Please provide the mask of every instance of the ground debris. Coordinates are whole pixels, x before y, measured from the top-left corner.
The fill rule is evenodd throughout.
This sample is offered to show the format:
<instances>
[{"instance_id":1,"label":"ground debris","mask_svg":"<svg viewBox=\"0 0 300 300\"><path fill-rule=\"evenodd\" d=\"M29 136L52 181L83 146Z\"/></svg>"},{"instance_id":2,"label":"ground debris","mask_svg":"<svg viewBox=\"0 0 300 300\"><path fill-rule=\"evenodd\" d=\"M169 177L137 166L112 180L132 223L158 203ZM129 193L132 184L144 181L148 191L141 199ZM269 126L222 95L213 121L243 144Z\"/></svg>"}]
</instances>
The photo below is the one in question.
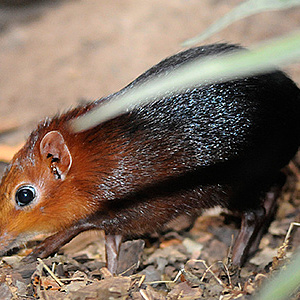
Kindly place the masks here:
<instances>
[{"instance_id":1,"label":"ground debris","mask_svg":"<svg viewBox=\"0 0 300 300\"><path fill-rule=\"evenodd\" d=\"M203 291L199 288L197 287L193 287L189 286L187 282L182 282L175 285L171 292L168 293L167 298L169 300L181 299L188 300L197 299L201 298L202 294Z\"/></svg>"},{"instance_id":2,"label":"ground debris","mask_svg":"<svg viewBox=\"0 0 300 300\"><path fill-rule=\"evenodd\" d=\"M64 299L71 300L116 299L167 300L180 299L217 299L221 300L238 299L247 299L255 294L262 284L272 273L277 271L289 258L290 249L295 248L299 240L292 237L300 231L295 228L285 242L282 229L275 229L281 227L286 227L286 218L276 220L270 232L263 237L258 253L240 270L232 270L225 263L230 241L230 236L233 224L223 224L225 237L222 242L213 234L198 230L201 223L201 230L212 228L215 222L216 227L220 226L223 216L210 218L206 217L198 219L191 230L178 233L168 232L159 236L144 248L144 240L128 241L122 245L123 252L120 258L123 263L123 274L113 277L107 269L102 267L106 264L103 258L103 238L87 236L87 249L76 248L77 252L66 249L66 253L61 254L29 264L22 263L19 255L13 255L2 258L0 268L0 292L3 299ZM98 255L96 245L100 245ZM220 230L215 230L218 236ZM288 217L291 213L289 208Z\"/></svg>"},{"instance_id":3,"label":"ground debris","mask_svg":"<svg viewBox=\"0 0 300 300\"><path fill-rule=\"evenodd\" d=\"M121 244L118 260L118 268L117 273L122 275L127 276L131 275L136 272L136 271L140 265L141 258L142 256L145 243L144 240L138 240L128 241L126 242Z\"/></svg>"}]
</instances>

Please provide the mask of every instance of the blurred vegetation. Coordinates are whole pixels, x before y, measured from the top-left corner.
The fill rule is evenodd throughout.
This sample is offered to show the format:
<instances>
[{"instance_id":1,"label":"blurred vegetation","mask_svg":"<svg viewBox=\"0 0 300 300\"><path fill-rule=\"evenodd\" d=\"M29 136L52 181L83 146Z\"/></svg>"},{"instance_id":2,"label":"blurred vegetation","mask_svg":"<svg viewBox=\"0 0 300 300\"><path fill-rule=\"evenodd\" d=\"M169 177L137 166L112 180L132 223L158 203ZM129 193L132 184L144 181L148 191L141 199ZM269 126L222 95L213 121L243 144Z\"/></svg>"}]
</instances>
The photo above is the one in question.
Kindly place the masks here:
<instances>
[{"instance_id":1,"label":"blurred vegetation","mask_svg":"<svg viewBox=\"0 0 300 300\"><path fill-rule=\"evenodd\" d=\"M138 105L144 104L164 95L170 91L178 92L183 89L197 85L229 80L234 78L257 74L272 70L277 66L292 63L300 58L300 30L284 37L263 43L248 51L238 51L211 59L211 57L196 60L183 66L163 77L155 78L141 85L136 86L125 93L105 102L90 112L71 122L75 131L80 131L94 126L102 122L106 121L131 109Z\"/></svg>"},{"instance_id":2,"label":"blurred vegetation","mask_svg":"<svg viewBox=\"0 0 300 300\"><path fill-rule=\"evenodd\" d=\"M219 31L228 26L234 22L252 15L260 13L266 11L277 10L281 10L286 9L300 5L300 0L249 0L245 1L225 15L199 35L184 42L182 46L191 46L203 41L215 33Z\"/></svg>"},{"instance_id":3,"label":"blurred vegetation","mask_svg":"<svg viewBox=\"0 0 300 300\"><path fill-rule=\"evenodd\" d=\"M249 52L236 53L232 55L226 55L213 60L209 57L207 61L201 59L182 67L163 78L154 79L141 86L137 86L128 92L100 106L84 116L74 121L72 125L75 131L81 131L117 116L132 109L137 105L141 105L154 99L162 95L171 90L176 91L198 84L206 84L223 80L227 80L239 76L241 77L261 73L275 68L275 66L286 65L294 62L300 58L300 30L290 35L258 45ZM209 36L215 32L220 30L237 20L252 14L268 10L277 9L284 9L300 5L300 0L249 0L244 2L218 21L199 36L191 40L185 42L190 44Z\"/></svg>"}]
</instances>

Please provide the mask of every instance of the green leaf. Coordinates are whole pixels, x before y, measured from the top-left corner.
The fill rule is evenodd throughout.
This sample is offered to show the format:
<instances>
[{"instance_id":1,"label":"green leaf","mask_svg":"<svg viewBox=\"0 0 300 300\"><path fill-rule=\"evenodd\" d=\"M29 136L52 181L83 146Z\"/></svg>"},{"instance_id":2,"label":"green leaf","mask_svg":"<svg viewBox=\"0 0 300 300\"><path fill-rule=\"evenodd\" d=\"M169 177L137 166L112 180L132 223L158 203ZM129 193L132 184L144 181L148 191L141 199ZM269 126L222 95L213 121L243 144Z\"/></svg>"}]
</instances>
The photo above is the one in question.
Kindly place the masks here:
<instances>
[{"instance_id":1,"label":"green leaf","mask_svg":"<svg viewBox=\"0 0 300 300\"><path fill-rule=\"evenodd\" d=\"M300 253L298 250L298 253L294 255L294 257L291 262L287 267L282 269L279 273L273 280L269 281L265 287L261 291L255 299L258 300L279 300L290 299L290 295L298 288L300 287Z\"/></svg>"},{"instance_id":2,"label":"green leaf","mask_svg":"<svg viewBox=\"0 0 300 300\"><path fill-rule=\"evenodd\" d=\"M200 59L187 64L168 74L170 75L160 78L155 78L133 88L123 94L119 95L95 108L90 112L70 123L75 131L80 131L85 130L128 111L132 110L135 106L144 104L164 95L170 91L177 92L196 85L225 81L235 78L262 73L275 68L275 65L285 65L300 59L300 30L284 37L261 44L250 51L241 51L214 58Z\"/></svg>"},{"instance_id":3,"label":"green leaf","mask_svg":"<svg viewBox=\"0 0 300 300\"><path fill-rule=\"evenodd\" d=\"M248 16L266 11L275 10L280 10L289 8L300 5L300 0L249 0L245 2L236 7L213 24L202 33L195 37L185 41L182 45L185 46L191 46L196 44L206 39L210 36L226 27L232 23L238 20L248 17Z\"/></svg>"}]
</instances>

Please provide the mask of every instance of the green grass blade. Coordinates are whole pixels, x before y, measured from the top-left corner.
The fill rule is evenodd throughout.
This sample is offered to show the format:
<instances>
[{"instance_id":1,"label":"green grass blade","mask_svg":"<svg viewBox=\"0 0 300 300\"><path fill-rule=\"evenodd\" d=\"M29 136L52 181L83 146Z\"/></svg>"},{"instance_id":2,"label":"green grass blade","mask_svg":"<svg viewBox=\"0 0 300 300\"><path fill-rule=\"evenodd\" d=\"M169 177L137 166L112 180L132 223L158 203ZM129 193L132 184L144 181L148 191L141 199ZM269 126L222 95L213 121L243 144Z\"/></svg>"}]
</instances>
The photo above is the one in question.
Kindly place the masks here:
<instances>
[{"instance_id":1,"label":"green grass blade","mask_svg":"<svg viewBox=\"0 0 300 300\"><path fill-rule=\"evenodd\" d=\"M156 78L132 89L129 91L103 104L76 120L72 121L71 125L75 131L79 131L87 129L108 120L132 109L137 105L141 105L154 100L158 97L160 97L171 91L179 91L188 87L192 87L196 85L229 80L233 78L262 73L268 70L274 69L274 65L285 65L293 62L300 58L300 30L289 35L259 45L251 51L240 51L233 54L226 55L212 59L211 57L205 60L201 59L185 65L175 71L169 73L169 75L162 78Z\"/></svg>"},{"instance_id":2,"label":"green grass blade","mask_svg":"<svg viewBox=\"0 0 300 300\"><path fill-rule=\"evenodd\" d=\"M281 270L278 275L272 280L268 282L255 299L256 300L279 300L290 299L290 295L297 290L300 286L300 253L299 251L294 257L291 262L286 268Z\"/></svg>"},{"instance_id":3,"label":"green grass blade","mask_svg":"<svg viewBox=\"0 0 300 300\"><path fill-rule=\"evenodd\" d=\"M247 17L254 14L260 13L265 11L286 9L292 7L300 5L300 0L248 0L236 7L221 18L209 27L201 34L193 38L187 40L181 45L185 46L191 46L196 44L206 39L215 33L221 30L236 21Z\"/></svg>"}]
</instances>

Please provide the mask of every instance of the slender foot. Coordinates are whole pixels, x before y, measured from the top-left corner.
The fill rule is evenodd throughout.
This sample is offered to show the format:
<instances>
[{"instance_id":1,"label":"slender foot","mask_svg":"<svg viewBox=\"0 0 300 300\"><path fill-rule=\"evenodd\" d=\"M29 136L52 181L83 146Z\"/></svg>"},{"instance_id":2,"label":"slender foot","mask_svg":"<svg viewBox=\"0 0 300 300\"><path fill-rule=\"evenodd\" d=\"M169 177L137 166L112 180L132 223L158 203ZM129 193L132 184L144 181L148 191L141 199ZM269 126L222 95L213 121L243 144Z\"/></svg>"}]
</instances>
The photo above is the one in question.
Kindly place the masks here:
<instances>
[{"instance_id":1,"label":"slender foot","mask_svg":"<svg viewBox=\"0 0 300 300\"><path fill-rule=\"evenodd\" d=\"M243 212L242 217L241 229L237 237L233 247L232 256L232 261L233 265L238 266L242 266L246 259L248 255L253 254L258 248L261 239L263 235L266 228L268 227L272 217L274 214L276 206L276 201L280 194L281 189L284 183L285 179L280 177L280 182L273 186L270 190L266 195L263 204L263 206L256 210L251 210Z\"/></svg>"},{"instance_id":2,"label":"slender foot","mask_svg":"<svg viewBox=\"0 0 300 300\"><path fill-rule=\"evenodd\" d=\"M122 236L120 235L105 235L106 253L106 257L107 267L110 272L114 275L118 274L117 273L118 263L118 258L120 247L122 240Z\"/></svg>"},{"instance_id":3,"label":"slender foot","mask_svg":"<svg viewBox=\"0 0 300 300\"><path fill-rule=\"evenodd\" d=\"M75 226L65 230L57 232L57 233L47 238L36 247L34 249L29 255L22 259L22 261L27 263L35 261L38 258L44 258L56 252L64 245L70 241L81 232L91 229L94 229L89 227L84 225L85 226Z\"/></svg>"},{"instance_id":4,"label":"slender foot","mask_svg":"<svg viewBox=\"0 0 300 300\"><path fill-rule=\"evenodd\" d=\"M276 210L276 201L280 195L281 189L279 186L274 186L266 195L265 200L263 206L265 210L265 217L261 226L249 250L249 255L250 255L254 254L257 250L259 246L262 237L269 225Z\"/></svg>"},{"instance_id":5,"label":"slender foot","mask_svg":"<svg viewBox=\"0 0 300 300\"><path fill-rule=\"evenodd\" d=\"M254 241L259 230L262 225L265 218L265 212L263 208L258 209L250 211L243 212L242 219L241 228L239 233L234 244L232 254L232 262L234 266L242 266L246 259L253 241Z\"/></svg>"}]
</instances>

